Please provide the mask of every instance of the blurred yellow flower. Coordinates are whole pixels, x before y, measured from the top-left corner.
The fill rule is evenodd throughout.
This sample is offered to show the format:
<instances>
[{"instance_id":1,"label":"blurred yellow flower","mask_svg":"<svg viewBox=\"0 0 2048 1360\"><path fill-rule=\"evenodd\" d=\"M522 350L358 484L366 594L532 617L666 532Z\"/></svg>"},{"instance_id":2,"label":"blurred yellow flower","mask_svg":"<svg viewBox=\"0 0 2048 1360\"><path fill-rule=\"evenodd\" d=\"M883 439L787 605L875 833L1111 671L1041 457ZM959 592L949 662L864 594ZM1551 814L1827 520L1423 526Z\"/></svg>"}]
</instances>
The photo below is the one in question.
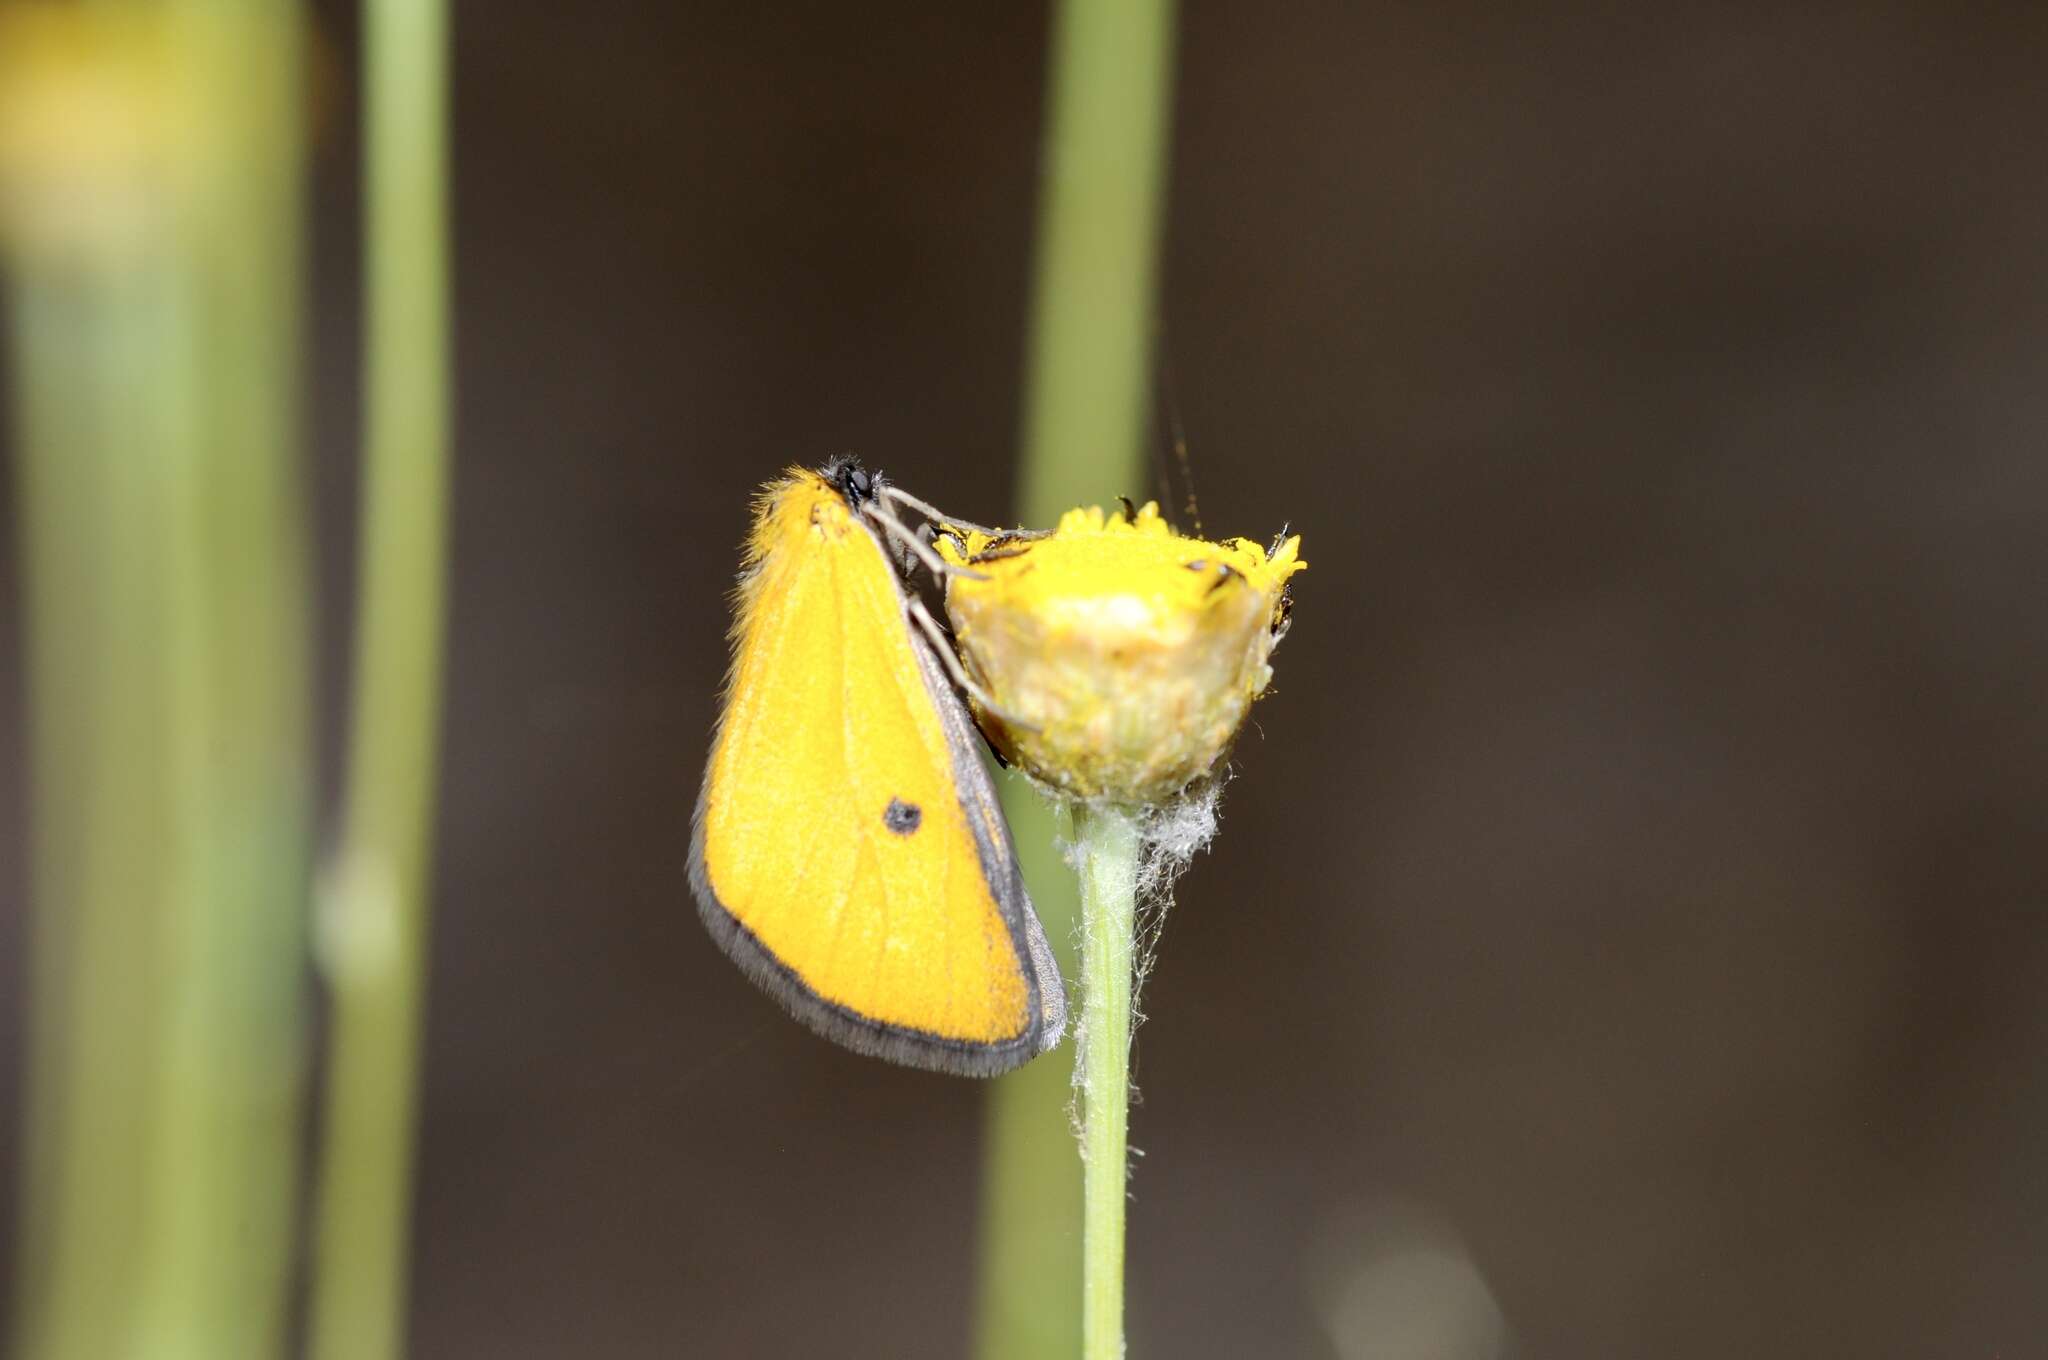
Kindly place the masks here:
<instances>
[{"instance_id":1,"label":"blurred yellow flower","mask_svg":"<svg viewBox=\"0 0 2048 1360\"><path fill-rule=\"evenodd\" d=\"M242 192L252 151L269 151L282 139L299 140L300 124L263 115L280 104L273 91L303 59L299 15L216 13L203 8L0 2L0 250L36 265L126 266L161 255L181 231L206 232L208 223L194 217L224 192Z\"/></svg>"},{"instance_id":2,"label":"blurred yellow flower","mask_svg":"<svg viewBox=\"0 0 2048 1360\"><path fill-rule=\"evenodd\" d=\"M1288 579L1304 568L1297 535L1277 543L1271 552L1249 539L1207 541L1179 536L1151 505L1106 516L1099 506L1069 511L1049 536L967 534L938 540L941 553L982 576L948 575L946 606L966 668L994 704L975 704L985 731L1007 759L1048 785L1072 796L1129 805L1161 803L1210 771L1227 750L1251 703L1270 681L1269 653L1286 627Z\"/></svg>"},{"instance_id":3,"label":"blurred yellow flower","mask_svg":"<svg viewBox=\"0 0 2048 1360\"><path fill-rule=\"evenodd\" d=\"M52 4L0 5L0 230L0 238L43 259L71 251L128 255L163 230L184 178L192 125L192 103L182 85L172 27L156 11Z\"/></svg>"}]
</instances>

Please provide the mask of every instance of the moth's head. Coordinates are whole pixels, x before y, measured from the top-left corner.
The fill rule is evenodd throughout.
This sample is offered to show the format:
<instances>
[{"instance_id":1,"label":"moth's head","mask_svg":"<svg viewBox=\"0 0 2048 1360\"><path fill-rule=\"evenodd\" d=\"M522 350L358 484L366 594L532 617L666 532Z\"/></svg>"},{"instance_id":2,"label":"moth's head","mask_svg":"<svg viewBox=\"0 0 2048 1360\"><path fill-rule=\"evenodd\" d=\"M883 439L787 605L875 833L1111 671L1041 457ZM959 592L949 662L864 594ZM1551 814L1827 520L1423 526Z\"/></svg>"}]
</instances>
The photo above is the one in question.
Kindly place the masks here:
<instances>
[{"instance_id":1,"label":"moth's head","mask_svg":"<svg viewBox=\"0 0 2048 1360\"><path fill-rule=\"evenodd\" d=\"M861 465L858 459L849 454L833 457L820 470L820 474L857 514L870 502L877 498L883 485L881 474L870 474Z\"/></svg>"}]
</instances>

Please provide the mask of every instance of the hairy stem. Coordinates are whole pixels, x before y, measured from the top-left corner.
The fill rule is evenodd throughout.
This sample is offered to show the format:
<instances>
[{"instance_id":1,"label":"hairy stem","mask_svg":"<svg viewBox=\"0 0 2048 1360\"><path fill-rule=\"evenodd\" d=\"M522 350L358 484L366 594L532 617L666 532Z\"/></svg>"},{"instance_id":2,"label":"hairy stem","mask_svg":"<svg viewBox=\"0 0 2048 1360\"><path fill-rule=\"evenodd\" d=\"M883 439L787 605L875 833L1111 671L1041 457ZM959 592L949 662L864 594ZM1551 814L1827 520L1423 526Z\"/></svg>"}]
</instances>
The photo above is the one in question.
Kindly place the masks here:
<instances>
[{"instance_id":1,"label":"hairy stem","mask_svg":"<svg viewBox=\"0 0 2048 1360\"><path fill-rule=\"evenodd\" d=\"M1108 808L1082 808L1074 816L1082 887L1082 1006L1077 1073L1083 1104L1084 1219L1083 1360L1120 1360L1123 1354L1124 1263L1130 1054L1133 1013L1134 927L1140 843L1137 821L1130 812Z\"/></svg>"}]
</instances>

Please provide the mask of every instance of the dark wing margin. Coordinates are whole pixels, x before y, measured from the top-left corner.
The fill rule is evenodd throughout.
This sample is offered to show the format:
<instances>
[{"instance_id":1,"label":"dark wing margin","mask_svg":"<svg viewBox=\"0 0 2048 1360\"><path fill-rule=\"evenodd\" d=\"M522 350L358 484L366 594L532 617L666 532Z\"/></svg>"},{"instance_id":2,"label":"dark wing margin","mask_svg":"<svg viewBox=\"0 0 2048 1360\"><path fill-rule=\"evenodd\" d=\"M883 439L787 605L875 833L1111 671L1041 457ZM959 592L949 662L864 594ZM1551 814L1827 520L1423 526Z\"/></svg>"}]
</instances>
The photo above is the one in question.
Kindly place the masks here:
<instances>
[{"instance_id":1,"label":"dark wing margin","mask_svg":"<svg viewBox=\"0 0 2048 1360\"><path fill-rule=\"evenodd\" d=\"M981 759L979 734L962 700L957 696L925 638L913 628L910 637L925 684L938 711L953 765L954 785L976 846L983 874L1006 925L1031 990L1029 1005L1033 1025L1025 1037L1036 1036L1029 1057L1053 1048L1064 1035L1067 1017L1065 988L1055 958L1025 887L1012 838L990 776Z\"/></svg>"},{"instance_id":2,"label":"dark wing margin","mask_svg":"<svg viewBox=\"0 0 2048 1360\"><path fill-rule=\"evenodd\" d=\"M1019 1036L992 1044L961 1040L878 1021L823 998L781 961L718 899L704 862L704 828L713 762L708 760L692 822L688 876L701 918L711 937L748 978L777 1000L789 1014L815 1032L856 1052L914 1068L982 1078L1008 1072L1055 1046L1064 1034L1067 1008L1064 986L1054 957L1025 890L1010 833L975 745L975 728L924 639L912 630L909 635L927 691L938 711L951 759L954 784L976 845L981 868L1026 976L1028 1025Z\"/></svg>"}]
</instances>

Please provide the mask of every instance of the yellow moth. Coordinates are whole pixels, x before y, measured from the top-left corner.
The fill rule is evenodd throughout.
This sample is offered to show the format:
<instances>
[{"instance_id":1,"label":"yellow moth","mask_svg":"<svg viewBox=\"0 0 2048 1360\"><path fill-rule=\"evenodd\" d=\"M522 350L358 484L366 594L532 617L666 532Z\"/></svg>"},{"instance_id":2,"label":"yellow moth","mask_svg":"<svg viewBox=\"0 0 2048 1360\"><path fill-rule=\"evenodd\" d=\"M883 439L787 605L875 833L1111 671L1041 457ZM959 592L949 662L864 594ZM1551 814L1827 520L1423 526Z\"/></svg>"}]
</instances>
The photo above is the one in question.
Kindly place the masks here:
<instances>
[{"instance_id":1,"label":"yellow moth","mask_svg":"<svg viewBox=\"0 0 2048 1360\"><path fill-rule=\"evenodd\" d=\"M733 664L693 826L690 880L708 932L748 975L811 1029L849 1048L910 1066L967 1075L992 1075L1015 1067L1058 1043L1065 1025L1064 986L1021 879L1008 829L979 754L976 729L947 678L958 667L930 616L904 587L891 546L950 572L890 508L901 504L938 520L930 508L844 458L816 470L792 469L760 495L736 596Z\"/></svg>"}]
</instances>

